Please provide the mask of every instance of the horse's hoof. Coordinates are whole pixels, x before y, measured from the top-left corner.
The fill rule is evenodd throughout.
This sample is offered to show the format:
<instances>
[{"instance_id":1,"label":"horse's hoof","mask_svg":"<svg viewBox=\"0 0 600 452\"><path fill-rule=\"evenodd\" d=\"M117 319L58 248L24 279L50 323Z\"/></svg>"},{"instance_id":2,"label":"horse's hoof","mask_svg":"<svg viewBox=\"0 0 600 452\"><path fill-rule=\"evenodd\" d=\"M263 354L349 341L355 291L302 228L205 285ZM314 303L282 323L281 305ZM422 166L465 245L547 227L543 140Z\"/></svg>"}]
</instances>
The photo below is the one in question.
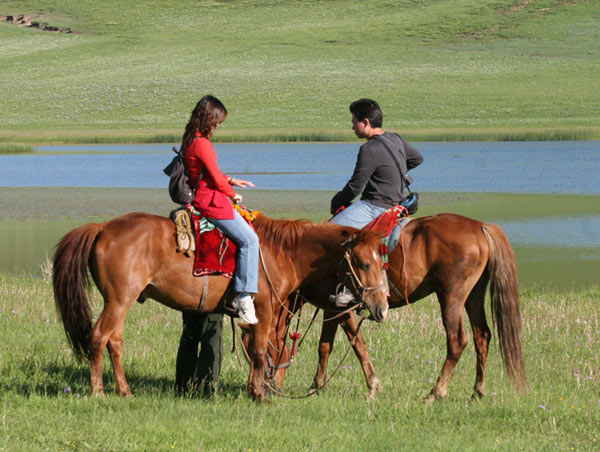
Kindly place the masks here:
<instances>
[{"instance_id":1,"label":"horse's hoof","mask_svg":"<svg viewBox=\"0 0 600 452\"><path fill-rule=\"evenodd\" d=\"M475 401L478 401L483 399L485 395L486 394L481 392L475 391L472 395L471 399Z\"/></svg>"},{"instance_id":2,"label":"horse's hoof","mask_svg":"<svg viewBox=\"0 0 600 452\"><path fill-rule=\"evenodd\" d=\"M266 395L262 395L258 397L257 396L256 400L258 403L263 404L267 404L271 403L270 399Z\"/></svg>"},{"instance_id":3,"label":"horse's hoof","mask_svg":"<svg viewBox=\"0 0 600 452\"><path fill-rule=\"evenodd\" d=\"M377 376L373 376L370 381L368 385L370 391L378 392L382 391L383 387L383 385L381 381Z\"/></svg>"},{"instance_id":4,"label":"horse's hoof","mask_svg":"<svg viewBox=\"0 0 600 452\"><path fill-rule=\"evenodd\" d=\"M436 400L436 399L433 393L431 393L423 399L423 402L430 404L434 403Z\"/></svg>"},{"instance_id":5,"label":"horse's hoof","mask_svg":"<svg viewBox=\"0 0 600 452\"><path fill-rule=\"evenodd\" d=\"M318 388L313 385L308 389L307 394L308 396L317 395L319 394L319 388Z\"/></svg>"},{"instance_id":6,"label":"horse's hoof","mask_svg":"<svg viewBox=\"0 0 600 452\"><path fill-rule=\"evenodd\" d=\"M368 401L373 401L375 400L377 395L377 391L376 390L372 388L373 389L369 389L366 399Z\"/></svg>"}]
</instances>

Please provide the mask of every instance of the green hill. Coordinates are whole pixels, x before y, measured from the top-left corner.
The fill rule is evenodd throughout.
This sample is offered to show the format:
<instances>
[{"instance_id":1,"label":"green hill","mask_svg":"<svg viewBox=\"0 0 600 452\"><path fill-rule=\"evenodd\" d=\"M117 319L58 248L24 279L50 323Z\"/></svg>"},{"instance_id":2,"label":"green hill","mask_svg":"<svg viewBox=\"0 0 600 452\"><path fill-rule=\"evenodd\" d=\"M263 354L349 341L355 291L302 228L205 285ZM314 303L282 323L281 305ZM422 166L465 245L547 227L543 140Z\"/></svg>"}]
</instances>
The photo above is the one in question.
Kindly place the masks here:
<instances>
[{"instance_id":1,"label":"green hill","mask_svg":"<svg viewBox=\"0 0 600 452\"><path fill-rule=\"evenodd\" d=\"M168 141L179 138L193 106L201 96L210 92L223 100L231 114L218 133L222 139L350 139L348 104L359 97L373 97L383 105L386 128L400 131L410 139L579 139L600 137L600 2L589 0L498 0L300 1L190 0L172 1L124 0L118 1L16 0L0 3L0 16L24 14L41 26L23 27L10 20L0 23L0 142L145 140ZM43 22L52 28L69 27L65 32L43 31Z\"/></svg>"}]
</instances>

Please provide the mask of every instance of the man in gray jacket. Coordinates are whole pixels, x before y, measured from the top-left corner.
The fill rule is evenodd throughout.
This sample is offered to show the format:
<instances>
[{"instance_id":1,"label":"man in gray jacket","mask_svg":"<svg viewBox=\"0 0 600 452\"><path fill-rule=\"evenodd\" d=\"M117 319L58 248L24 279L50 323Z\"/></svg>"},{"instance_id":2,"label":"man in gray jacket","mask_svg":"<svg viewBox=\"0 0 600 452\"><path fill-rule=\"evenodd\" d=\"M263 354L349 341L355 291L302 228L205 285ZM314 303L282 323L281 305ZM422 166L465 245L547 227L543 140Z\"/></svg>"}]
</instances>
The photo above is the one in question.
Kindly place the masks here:
<instances>
[{"instance_id":1,"label":"man in gray jacket","mask_svg":"<svg viewBox=\"0 0 600 452\"><path fill-rule=\"evenodd\" d=\"M367 142L360 147L353 175L341 191L332 198L330 211L334 216L329 222L358 228L362 228L388 209L397 205L404 199L405 181L408 171L422 163L424 157L419 151L397 134L382 130L383 114L377 102L370 99L360 99L349 105L352 116L352 128L357 137L367 139ZM346 290L332 298L338 304L345 304L352 300L352 296ZM358 202L351 201L362 192L362 196Z\"/></svg>"}]
</instances>

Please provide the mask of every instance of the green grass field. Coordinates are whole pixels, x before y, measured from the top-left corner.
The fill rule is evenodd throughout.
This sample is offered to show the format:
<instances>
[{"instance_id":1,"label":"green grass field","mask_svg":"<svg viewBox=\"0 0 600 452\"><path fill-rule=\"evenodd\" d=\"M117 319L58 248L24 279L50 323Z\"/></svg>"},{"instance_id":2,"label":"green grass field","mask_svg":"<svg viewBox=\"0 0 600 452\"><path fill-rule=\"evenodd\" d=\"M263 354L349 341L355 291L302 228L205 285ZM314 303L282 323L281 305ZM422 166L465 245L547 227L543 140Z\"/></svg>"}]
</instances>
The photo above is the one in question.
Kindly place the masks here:
<instances>
[{"instance_id":1,"label":"green grass field","mask_svg":"<svg viewBox=\"0 0 600 452\"><path fill-rule=\"evenodd\" d=\"M0 141L21 142L177 141L196 101L207 92L222 98L231 114L218 132L222 140L330 140L351 139L348 104L360 96L372 97L382 102L386 128L399 131L412 140L493 139L599 139L600 95L597 76L600 68L600 7L596 1L537 0L533 1L500 0L390 1L272 1L116 1L16 0L0 3L0 15L36 13L37 20L72 29L79 34L53 33L0 22L0 99Z\"/></svg>"},{"instance_id":2,"label":"green grass field","mask_svg":"<svg viewBox=\"0 0 600 452\"><path fill-rule=\"evenodd\" d=\"M526 394L515 393L502 366L498 346L494 339L490 351L488 373L488 396L481 401L471 400L475 363L472 343L465 349L450 387L450 399L430 405L422 402L437 377L445 354L445 339L438 306L430 297L409 307L393 311L385 325L366 322L363 329L376 370L384 383L384 390L374 402L365 402L366 388L358 361L351 355L321 395L299 400L274 398L270 404L260 405L250 402L245 393L248 368L238 363L235 354L225 353L220 390L213 401L175 398L173 391L175 357L181 326L180 315L152 301L131 308L124 330L124 365L135 399L127 400L117 397L107 354L104 361L105 398L90 396L88 365L75 362L54 309L51 284L43 279L0 275L0 450L5 451L178 451L388 450L467 451L596 451L600 444L599 349L600 290L562 291L534 290L522 292L523 337L524 359L530 388ZM284 390L291 395L305 394L316 370L318 325L308 335L288 373ZM330 371L338 364L348 343L338 334L337 346L330 362ZM225 327L225 349L232 347L231 330ZM102 304L96 292L92 300L96 314ZM306 311L299 330L304 334L310 313Z\"/></svg>"},{"instance_id":3,"label":"green grass field","mask_svg":"<svg viewBox=\"0 0 600 452\"><path fill-rule=\"evenodd\" d=\"M0 451L159 451L178 450L187 451L374 450L547 451L596 450L600 442L599 343L600 290L596 284L576 288L549 289L543 284L522 286L523 349L530 390L524 394L515 393L502 366L497 341L491 343L488 372L488 396L479 403L470 399L476 365L472 343L466 348L453 379L449 399L430 406L422 402L438 376L445 353L445 337L437 302L431 297L391 313L389 321L379 325L367 321L363 329L376 370L384 384L384 391L375 402L366 403L366 386L357 360L351 355L321 395L299 400L274 397L269 405L251 403L245 392L248 368L239 364L235 354L225 354L219 395L212 401L175 398L173 391L175 358L181 327L180 314L151 300L130 309L124 331L124 364L135 398L127 401L117 397L109 359L105 353L104 374L107 395L103 399L90 396L88 365L75 361L56 314L48 271L39 255L40 246L52 246L60 236L80 222L101 221L135 209L164 214L173 206L162 189L21 188L0 187L0 236L3 250L17 250L17 255L3 254L2 260L21 258L39 263L29 277L0 271ZM556 215L584 215L597 211L597 196L579 197L576 203L560 203L556 196L514 195L511 203L498 194L422 193L421 215L450 210L492 221L528 216L538 218ZM327 217L328 192L286 192L251 190L244 194L248 204L275 217L307 217L319 222ZM285 391L293 396L305 393L316 371L318 326L310 330L286 380ZM564 253L557 249L538 249L550 265L549 274L534 273L534 279L553 278L557 267L568 274ZM340 335L330 363L330 372L342 360L347 341ZM570 281L580 281L596 261L577 262ZM91 303L97 316L103 302L94 289ZM308 306L299 330L304 336L311 312ZM232 346L231 329L225 328L225 350Z\"/></svg>"}]
</instances>

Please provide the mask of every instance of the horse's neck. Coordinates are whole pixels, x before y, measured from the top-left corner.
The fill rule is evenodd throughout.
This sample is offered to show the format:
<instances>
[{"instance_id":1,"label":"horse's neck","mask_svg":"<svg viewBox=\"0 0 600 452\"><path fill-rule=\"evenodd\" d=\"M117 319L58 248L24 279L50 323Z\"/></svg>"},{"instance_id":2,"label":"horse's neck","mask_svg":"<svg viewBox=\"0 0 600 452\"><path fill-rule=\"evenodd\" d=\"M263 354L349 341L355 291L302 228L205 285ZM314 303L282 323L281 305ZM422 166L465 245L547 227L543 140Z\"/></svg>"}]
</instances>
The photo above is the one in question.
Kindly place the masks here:
<instances>
[{"instance_id":1,"label":"horse's neck","mask_svg":"<svg viewBox=\"0 0 600 452\"><path fill-rule=\"evenodd\" d=\"M342 244L346 238L343 234L342 230L336 229L316 230L314 234L308 234L304 236L302 249L299 252L298 259L294 259L294 264L297 274L301 275L305 283L320 280L335 273L344 254L345 248Z\"/></svg>"}]
</instances>

